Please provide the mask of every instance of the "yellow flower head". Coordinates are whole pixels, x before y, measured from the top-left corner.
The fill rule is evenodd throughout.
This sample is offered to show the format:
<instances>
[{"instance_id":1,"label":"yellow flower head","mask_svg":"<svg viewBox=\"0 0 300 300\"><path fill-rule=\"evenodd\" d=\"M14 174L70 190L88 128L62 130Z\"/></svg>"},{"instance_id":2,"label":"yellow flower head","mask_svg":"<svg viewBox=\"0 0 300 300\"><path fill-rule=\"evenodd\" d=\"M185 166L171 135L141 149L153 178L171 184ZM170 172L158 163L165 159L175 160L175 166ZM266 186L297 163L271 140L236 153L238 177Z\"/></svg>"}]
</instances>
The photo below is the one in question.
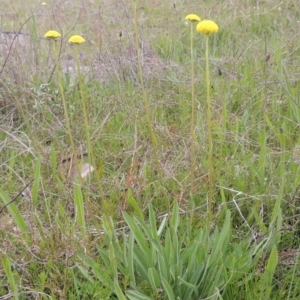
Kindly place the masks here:
<instances>
[{"instance_id":1,"label":"yellow flower head","mask_svg":"<svg viewBox=\"0 0 300 300\"><path fill-rule=\"evenodd\" d=\"M46 6L48 4L46 2L42 2L41 5Z\"/></svg>"},{"instance_id":2,"label":"yellow flower head","mask_svg":"<svg viewBox=\"0 0 300 300\"><path fill-rule=\"evenodd\" d=\"M203 33L207 34L214 33L218 32L219 28L217 24L214 21L210 20L203 20L197 24L196 29L199 33Z\"/></svg>"},{"instance_id":3,"label":"yellow flower head","mask_svg":"<svg viewBox=\"0 0 300 300\"><path fill-rule=\"evenodd\" d=\"M82 36L77 35L73 35L68 41L70 43L76 44L80 44L85 42L84 38L80 37Z\"/></svg>"},{"instance_id":4,"label":"yellow flower head","mask_svg":"<svg viewBox=\"0 0 300 300\"><path fill-rule=\"evenodd\" d=\"M51 31L47 31L44 36L46 38L51 39L55 39L62 36L61 35L59 32L58 32L54 30L49 30Z\"/></svg>"},{"instance_id":5,"label":"yellow flower head","mask_svg":"<svg viewBox=\"0 0 300 300\"><path fill-rule=\"evenodd\" d=\"M190 21L193 22L197 22L195 21L199 22L201 21L200 17L195 14L188 14L185 18L185 19Z\"/></svg>"}]
</instances>

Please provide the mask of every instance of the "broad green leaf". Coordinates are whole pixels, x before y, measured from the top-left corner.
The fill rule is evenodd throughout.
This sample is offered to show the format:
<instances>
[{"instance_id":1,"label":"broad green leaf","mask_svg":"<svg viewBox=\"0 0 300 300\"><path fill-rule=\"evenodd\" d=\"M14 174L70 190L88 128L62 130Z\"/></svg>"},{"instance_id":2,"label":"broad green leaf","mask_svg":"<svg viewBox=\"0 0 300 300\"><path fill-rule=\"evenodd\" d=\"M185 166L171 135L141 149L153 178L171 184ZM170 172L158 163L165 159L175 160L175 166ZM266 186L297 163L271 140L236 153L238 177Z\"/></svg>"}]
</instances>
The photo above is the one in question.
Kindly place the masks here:
<instances>
[{"instance_id":1,"label":"broad green leaf","mask_svg":"<svg viewBox=\"0 0 300 300\"><path fill-rule=\"evenodd\" d=\"M154 268L149 268L148 271L148 278L153 290L157 296L157 291L161 284L160 277L156 269Z\"/></svg>"},{"instance_id":2,"label":"broad green leaf","mask_svg":"<svg viewBox=\"0 0 300 300\"><path fill-rule=\"evenodd\" d=\"M173 292L173 290L171 286L166 279L162 277L163 278L161 278L164 289L164 291L165 291L167 295L169 300L175 300L175 296Z\"/></svg>"},{"instance_id":3,"label":"broad green leaf","mask_svg":"<svg viewBox=\"0 0 300 300\"><path fill-rule=\"evenodd\" d=\"M136 266L137 270L144 279L147 279L147 270L153 266L149 258L144 255L142 251L139 250L141 249L135 248L134 251L134 258L136 261Z\"/></svg>"},{"instance_id":4,"label":"broad green leaf","mask_svg":"<svg viewBox=\"0 0 300 300\"><path fill-rule=\"evenodd\" d=\"M131 189L128 189L127 197L128 201L133 207L135 211L140 218L144 219L144 216L142 211L138 205L136 201L132 195L132 193Z\"/></svg>"},{"instance_id":5,"label":"broad green leaf","mask_svg":"<svg viewBox=\"0 0 300 300\"><path fill-rule=\"evenodd\" d=\"M179 278L180 284L182 284L188 287L192 290L197 291L198 287L197 286L186 281L180 277Z\"/></svg>"},{"instance_id":6,"label":"broad green leaf","mask_svg":"<svg viewBox=\"0 0 300 300\"><path fill-rule=\"evenodd\" d=\"M129 239L127 243L128 254L124 253L126 255L128 255L128 268L130 279L131 283L132 281L135 286L136 284L136 277L134 271L134 238L133 234L130 234Z\"/></svg>"},{"instance_id":7,"label":"broad green leaf","mask_svg":"<svg viewBox=\"0 0 300 300\"><path fill-rule=\"evenodd\" d=\"M159 240L159 236L157 230L156 219L153 208L151 204L149 204L149 219L151 231L151 235L152 239L154 239Z\"/></svg>"},{"instance_id":8,"label":"broad green leaf","mask_svg":"<svg viewBox=\"0 0 300 300\"><path fill-rule=\"evenodd\" d=\"M160 277L163 277L167 279L168 281L171 278L170 273L170 266L167 261L166 261L164 256L160 255L158 255L157 260L158 266L158 270Z\"/></svg>"},{"instance_id":9,"label":"broad green leaf","mask_svg":"<svg viewBox=\"0 0 300 300\"><path fill-rule=\"evenodd\" d=\"M271 252L266 268L266 274L267 272L270 276L269 280L271 277L273 277L273 275L277 266L278 262L278 254L277 247L274 245Z\"/></svg>"},{"instance_id":10,"label":"broad green leaf","mask_svg":"<svg viewBox=\"0 0 300 300\"><path fill-rule=\"evenodd\" d=\"M124 218L132 233L133 233L136 240L145 256L148 257L150 256L150 251L148 245L148 243L143 233L131 217L125 212L123 212L123 214Z\"/></svg>"},{"instance_id":11,"label":"broad green leaf","mask_svg":"<svg viewBox=\"0 0 300 300\"><path fill-rule=\"evenodd\" d=\"M109 249L109 259L111 264L111 268L113 272L115 278L117 278L118 274L117 265L116 259L114 251L114 246L113 248L112 242L110 242Z\"/></svg>"},{"instance_id":12,"label":"broad green leaf","mask_svg":"<svg viewBox=\"0 0 300 300\"><path fill-rule=\"evenodd\" d=\"M117 279L115 279L114 284L114 290L119 300L126 300L126 298L121 289L118 283Z\"/></svg>"},{"instance_id":13,"label":"broad green leaf","mask_svg":"<svg viewBox=\"0 0 300 300\"><path fill-rule=\"evenodd\" d=\"M99 252L99 254L103 262L108 269L110 266L110 261L107 249L103 249L101 246L97 245L97 248Z\"/></svg>"},{"instance_id":14,"label":"broad green leaf","mask_svg":"<svg viewBox=\"0 0 300 300\"><path fill-rule=\"evenodd\" d=\"M230 238L230 211L227 211L224 223L220 233L217 234L218 230L215 231L214 234L216 240L213 246L212 254L211 255L211 260L213 264L217 258L223 253L225 252Z\"/></svg>"},{"instance_id":15,"label":"broad green leaf","mask_svg":"<svg viewBox=\"0 0 300 300\"><path fill-rule=\"evenodd\" d=\"M153 299L142 293L136 290L130 290L126 291L126 296L131 300L153 300Z\"/></svg>"},{"instance_id":16,"label":"broad green leaf","mask_svg":"<svg viewBox=\"0 0 300 300\"><path fill-rule=\"evenodd\" d=\"M270 299L270 297L272 289L272 283L276 267L277 267L278 261L278 253L276 245L274 245L271 252L264 274L264 284L261 286L265 289L264 298L265 299Z\"/></svg>"}]
</instances>

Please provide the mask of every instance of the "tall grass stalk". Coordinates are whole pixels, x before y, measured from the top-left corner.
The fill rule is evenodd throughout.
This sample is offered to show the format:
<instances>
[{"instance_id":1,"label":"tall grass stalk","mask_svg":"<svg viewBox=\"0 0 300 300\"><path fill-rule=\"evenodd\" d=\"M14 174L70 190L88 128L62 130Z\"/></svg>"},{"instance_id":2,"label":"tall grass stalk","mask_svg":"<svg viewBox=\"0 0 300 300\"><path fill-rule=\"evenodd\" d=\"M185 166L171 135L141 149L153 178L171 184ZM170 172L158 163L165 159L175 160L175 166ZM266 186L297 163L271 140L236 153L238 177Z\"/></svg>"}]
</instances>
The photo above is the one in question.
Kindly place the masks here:
<instances>
[{"instance_id":1,"label":"tall grass stalk","mask_svg":"<svg viewBox=\"0 0 300 300\"><path fill-rule=\"evenodd\" d=\"M149 133L151 138L152 144L159 169L160 169L160 165L158 160L157 147L157 139L153 130L153 127L151 121L151 112L150 112L148 100L146 90L145 90L143 74L142 66L141 51L139 43L140 43L139 39L139 35L137 11L137 0L134 0L134 21L135 41L135 45L137 53L138 67L138 73L141 86L144 105L148 127Z\"/></svg>"},{"instance_id":2,"label":"tall grass stalk","mask_svg":"<svg viewBox=\"0 0 300 300\"><path fill-rule=\"evenodd\" d=\"M133 0L134 4L134 22L135 40L135 44L137 55L138 66L138 70L139 78L142 90L143 99L149 133L151 138L152 145L158 173L159 173L160 183L162 183L162 169L159 161L158 154L157 143L157 139L155 134L153 128L151 120L151 114L148 100L147 95L144 84L143 71L142 66L141 51L139 43L140 43L139 34L138 22L137 11L137 0ZM169 210L169 202L166 196L164 197L165 199L168 212Z\"/></svg>"},{"instance_id":3,"label":"tall grass stalk","mask_svg":"<svg viewBox=\"0 0 300 300\"><path fill-rule=\"evenodd\" d=\"M200 21L200 18L196 15L191 14L185 17L187 18L185 19L190 20L190 26L191 30L190 37L191 62L191 125L190 123L191 129L190 127L191 133L191 137L190 158L191 159L190 166L190 171L191 189L192 195L194 191L194 186L195 166L196 162L195 153L196 135L195 130L195 81L194 60L194 51L193 42L194 28L194 24L196 21Z\"/></svg>"}]
</instances>

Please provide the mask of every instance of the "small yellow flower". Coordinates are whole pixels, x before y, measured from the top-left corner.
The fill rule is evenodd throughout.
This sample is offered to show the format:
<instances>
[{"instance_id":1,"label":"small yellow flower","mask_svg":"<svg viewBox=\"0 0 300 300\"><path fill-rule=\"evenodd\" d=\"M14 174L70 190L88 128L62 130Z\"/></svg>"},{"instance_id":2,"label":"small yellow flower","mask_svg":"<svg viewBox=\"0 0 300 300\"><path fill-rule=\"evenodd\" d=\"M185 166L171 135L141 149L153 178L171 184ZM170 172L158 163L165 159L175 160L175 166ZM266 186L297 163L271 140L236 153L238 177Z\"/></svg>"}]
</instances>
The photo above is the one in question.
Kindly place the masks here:
<instances>
[{"instance_id":1,"label":"small yellow flower","mask_svg":"<svg viewBox=\"0 0 300 300\"><path fill-rule=\"evenodd\" d=\"M58 32L54 30L49 30L51 31L47 31L44 36L46 38L51 39L55 39L62 36L61 35L59 32Z\"/></svg>"},{"instance_id":2,"label":"small yellow flower","mask_svg":"<svg viewBox=\"0 0 300 300\"><path fill-rule=\"evenodd\" d=\"M207 34L214 33L218 32L219 28L217 24L214 21L210 20L203 20L197 24L196 29L199 33L203 33Z\"/></svg>"},{"instance_id":3,"label":"small yellow flower","mask_svg":"<svg viewBox=\"0 0 300 300\"><path fill-rule=\"evenodd\" d=\"M190 21L193 22L197 22L195 21L199 22L201 21L200 17L195 14L188 14L185 18L185 19Z\"/></svg>"},{"instance_id":4,"label":"small yellow flower","mask_svg":"<svg viewBox=\"0 0 300 300\"><path fill-rule=\"evenodd\" d=\"M80 44L85 42L84 38L80 37L82 36L77 35L73 35L68 41L70 43L76 44Z\"/></svg>"},{"instance_id":5,"label":"small yellow flower","mask_svg":"<svg viewBox=\"0 0 300 300\"><path fill-rule=\"evenodd\" d=\"M46 2L42 2L41 5L46 6L48 4Z\"/></svg>"}]
</instances>

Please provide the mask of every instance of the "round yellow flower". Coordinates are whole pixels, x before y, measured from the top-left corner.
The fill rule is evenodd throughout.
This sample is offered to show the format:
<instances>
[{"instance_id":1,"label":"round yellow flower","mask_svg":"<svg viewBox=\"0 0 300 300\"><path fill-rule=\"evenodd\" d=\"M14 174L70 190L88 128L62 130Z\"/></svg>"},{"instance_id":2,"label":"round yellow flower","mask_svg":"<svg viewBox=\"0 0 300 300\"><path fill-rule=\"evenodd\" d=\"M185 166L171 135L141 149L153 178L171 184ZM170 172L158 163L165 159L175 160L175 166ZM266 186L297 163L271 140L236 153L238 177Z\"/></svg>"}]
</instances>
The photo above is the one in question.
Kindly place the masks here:
<instances>
[{"instance_id":1,"label":"round yellow flower","mask_svg":"<svg viewBox=\"0 0 300 300\"><path fill-rule=\"evenodd\" d=\"M195 21L199 22L201 21L200 17L195 14L188 14L185 18L185 19L190 21L193 22L197 22Z\"/></svg>"},{"instance_id":2,"label":"round yellow flower","mask_svg":"<svg viewBox=\"0 0 300 300\"><path fill-rule=\"evenodd\" d=\"M51 39L55 39L62 36L61 35L59 32L58 32L54 30L49 30L51 31L47 31L44 36L46 38Z\"/></svg>"},{"instance_id":3,"label":"round yellow flower","mask_svg":"<svg viewBox=\"0 0 300 300\"><path fill-rule=\"evenodd\" d=\"M219 28L217 24L214 21L210 20L203 20L197 24L196 29L199 33L203 33L207 34L214 33L218 32Z\"/></svg>"},{"instance_id":4,"label":"round yellow flower","mask_svg":"<svg viewBox=\"0 0 300 300\"><path fill-rule=\"evenodd\" d=\"M42 2L41 5L46 6L48 4L46 2Z\"/></svg>"},{"instance_id":5,"label":"round yellow flower","mask_svg":"<svg viewBox=\"0 0 300 300\"><path fill-rule=\"evenodd\" d=\"M76 44L80 44L85 42L84 38L80 37L82 36L77 35L73 35L68 41L70 43Z\"/></svg>"}]
</instances>

